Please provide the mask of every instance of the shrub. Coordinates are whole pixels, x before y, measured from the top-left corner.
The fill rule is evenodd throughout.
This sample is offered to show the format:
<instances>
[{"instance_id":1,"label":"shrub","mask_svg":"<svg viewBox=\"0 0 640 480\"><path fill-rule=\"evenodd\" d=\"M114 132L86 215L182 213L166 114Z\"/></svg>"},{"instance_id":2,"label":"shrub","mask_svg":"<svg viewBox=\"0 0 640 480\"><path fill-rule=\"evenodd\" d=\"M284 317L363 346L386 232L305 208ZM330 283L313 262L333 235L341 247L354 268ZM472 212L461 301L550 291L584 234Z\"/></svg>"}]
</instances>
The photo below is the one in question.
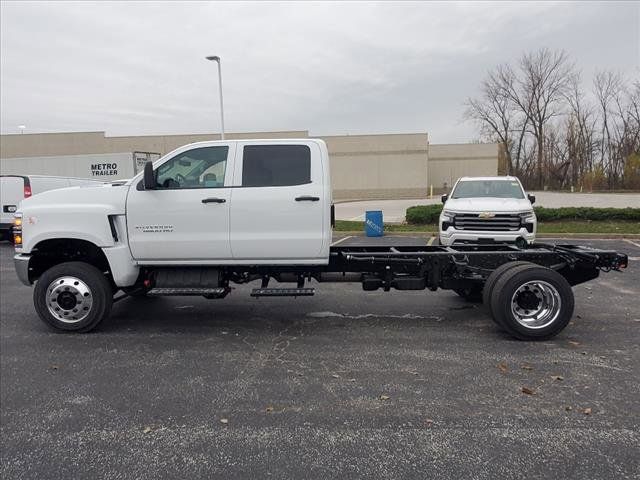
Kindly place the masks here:
<instances>
[{"instance_id":1,"label":"shrub","mask_svg":"<svg viewBox=\"0 0 640 480\"><path fill-rule=\"evenodd\" d=\"M547 222L552 222L566 220L609 221L613 220L632 221L640 221L640 208L605 208L583 207L570 207L556 208L534 207L538 221ZM434 205L418 206L414 206L407 209L406 214L406 219L407 223L416 225L437 224L442 207L439 203Z\"/></svg>"},{"instance_id":2,"label":"shrub","mask_svg":"<svg viewBox=\"0 0 640 480\"><path fill-rule=\"evenodd\" d=\"M535 207L534 210L539 221L581 220L598 221L615 220L636 221L640 221L640 208L606 208L584 207L571 207L555 208Z\"/></svg>"},{"instance_id":3,"label":"shrub","mask_svg":"<svg viewBox=\"0 0 640 480\"><path fill-rule=\"evenodd\" d=\"M434 204L432 205L425 205L409 207L406 212L406 221L410 224L437 224L443 206L440 204Z\"/></svg>"}]
</instances>

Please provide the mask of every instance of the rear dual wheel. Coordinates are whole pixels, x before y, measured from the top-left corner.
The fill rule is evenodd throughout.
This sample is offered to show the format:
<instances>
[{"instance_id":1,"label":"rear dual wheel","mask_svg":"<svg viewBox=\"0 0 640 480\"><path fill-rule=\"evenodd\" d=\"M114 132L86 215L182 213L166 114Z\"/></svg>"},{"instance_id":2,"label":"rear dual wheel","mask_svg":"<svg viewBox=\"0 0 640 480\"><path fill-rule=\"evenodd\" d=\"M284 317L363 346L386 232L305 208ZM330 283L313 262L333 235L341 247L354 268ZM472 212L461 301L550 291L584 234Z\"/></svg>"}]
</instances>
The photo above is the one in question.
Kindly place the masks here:
<instances>
[{"instance_id":1,"label":"rear dual wheel","mask_svg":"<svg viewBox=\"0 0 640 480\"><path fill-rule=\"evenodd\" d=\"M488 303L494 320L511 335L522 340L546 340L560 333L570 321L574 311L574 297L571 287L565 278L554 270L525 262L510 268L505 268L490 287Z\"/></svg>"}]
</instances>

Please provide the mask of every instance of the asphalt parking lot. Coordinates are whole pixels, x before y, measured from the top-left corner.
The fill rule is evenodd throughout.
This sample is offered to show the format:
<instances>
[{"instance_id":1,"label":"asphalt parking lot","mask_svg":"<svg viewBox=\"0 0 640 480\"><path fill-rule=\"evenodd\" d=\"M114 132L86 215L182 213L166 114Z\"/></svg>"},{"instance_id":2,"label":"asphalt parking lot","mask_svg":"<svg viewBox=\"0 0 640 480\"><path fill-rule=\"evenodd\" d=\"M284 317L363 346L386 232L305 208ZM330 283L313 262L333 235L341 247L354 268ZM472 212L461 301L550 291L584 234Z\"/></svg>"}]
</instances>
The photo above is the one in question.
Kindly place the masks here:
<instances>
[{"instance_id":1,"label":"asphalt parking lot","mask_svg":"<svg viewBox=\"0 0 640 480\"><path fill-rule=\"evenodd\" d=\"M518 342L502 334L479 306L467 303L450 292L363 292L357 285L331 284L318 286L313 298L251 299L243 286L221 301L193 298L125 299L115 305L112 316L96 333L77 335L52 333L39 321L32 307L30 289L19 284L12 269L11 248L0 244L0 324L1 478L401 478L638 478L640 474L640 263L634 259L625 273L609 273L576 288L576 311L570 326L552 341L537 343ZM626 252L633 258L640 258L640 246L624 240L586 241L579 242Z\"/></svg>"}]
</instances>

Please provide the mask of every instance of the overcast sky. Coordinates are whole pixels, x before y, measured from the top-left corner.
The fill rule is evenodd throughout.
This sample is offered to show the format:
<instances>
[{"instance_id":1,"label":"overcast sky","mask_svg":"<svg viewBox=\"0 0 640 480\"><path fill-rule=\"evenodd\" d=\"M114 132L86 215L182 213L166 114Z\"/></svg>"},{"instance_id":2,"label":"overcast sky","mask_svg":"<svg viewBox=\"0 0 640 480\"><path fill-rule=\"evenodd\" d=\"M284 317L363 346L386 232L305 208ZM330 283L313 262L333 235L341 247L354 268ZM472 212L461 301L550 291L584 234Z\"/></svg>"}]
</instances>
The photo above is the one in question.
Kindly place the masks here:
<instances>
[{"instance_id":1,"label":"overcast sky","mask_svg":"<svg viewBox=\"0 0 640 480\"><path fill-rule=\"evenodd\" d=\"M18 133L18 125L27 125L26 133L72 131L106 131L108 135L126 135L218 132L220 128L215 64L203 58L214 53L222 57L226 131L309 130L312 135L370 133L429 132L432 143L467 142L477 137L474 126L462 121L463 101L475 93L487 69L544 46L567 50L588 81L596 69L617 69L630 78L640 78L640 3L445 3L293 3L101 2L1 2L1 133Z\"/></svg>"}]
</instances>

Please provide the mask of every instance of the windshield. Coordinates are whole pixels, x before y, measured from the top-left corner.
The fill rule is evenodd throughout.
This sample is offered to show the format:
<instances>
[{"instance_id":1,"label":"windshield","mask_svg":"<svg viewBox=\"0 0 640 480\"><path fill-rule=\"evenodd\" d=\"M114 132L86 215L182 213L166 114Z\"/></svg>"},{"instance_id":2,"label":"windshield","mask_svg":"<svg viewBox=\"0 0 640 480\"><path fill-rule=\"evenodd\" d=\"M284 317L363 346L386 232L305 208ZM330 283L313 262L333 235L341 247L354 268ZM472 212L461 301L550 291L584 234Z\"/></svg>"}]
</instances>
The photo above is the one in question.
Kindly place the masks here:
<instances>
[{"instance_id":1,"label":"windshield","mask_svg":"<svg viewBox=\"0 0 640 480\"><path fill-rule=\"evenodd\" d=\"M456 199L461 198L475 198L482 197L524 199L524 193L518 181L510 180L466 180L458 182L452 194L452 198Z\"/></svg>"}]
</instances>

